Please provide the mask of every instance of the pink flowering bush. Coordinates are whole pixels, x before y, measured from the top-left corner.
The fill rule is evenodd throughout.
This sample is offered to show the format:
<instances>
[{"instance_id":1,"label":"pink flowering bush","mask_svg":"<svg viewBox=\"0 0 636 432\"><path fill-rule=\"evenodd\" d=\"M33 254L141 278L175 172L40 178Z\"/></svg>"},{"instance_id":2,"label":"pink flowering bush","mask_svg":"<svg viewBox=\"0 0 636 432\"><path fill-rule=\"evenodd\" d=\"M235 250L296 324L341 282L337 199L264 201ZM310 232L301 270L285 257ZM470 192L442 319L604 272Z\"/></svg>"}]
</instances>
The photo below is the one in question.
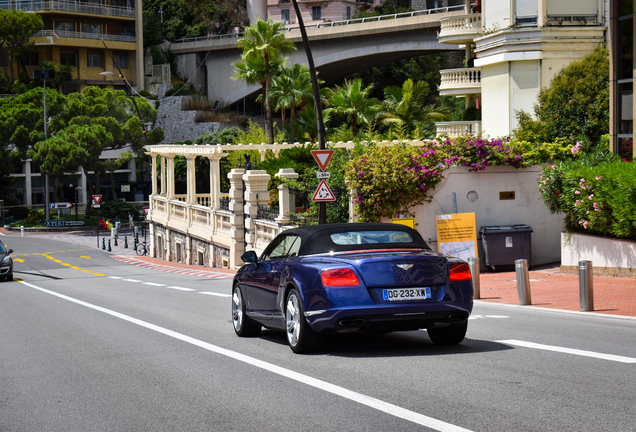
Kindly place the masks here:
<instances>
[{"instance_id":1,"label":"pink flowering bush","mask_svg":"<svg viewBox=\"0 0 636 432\"><path fill-rule=\"evenodd\" d=\"M538 190L549 210L554 213L561 212L565 214L566 231L588 233L626 239L636 239L636 168L634 164L621 162L618 157L604 152L590 155L571 161L549 164L544 167L538 181Z\"/></svg>"}]
</instances>

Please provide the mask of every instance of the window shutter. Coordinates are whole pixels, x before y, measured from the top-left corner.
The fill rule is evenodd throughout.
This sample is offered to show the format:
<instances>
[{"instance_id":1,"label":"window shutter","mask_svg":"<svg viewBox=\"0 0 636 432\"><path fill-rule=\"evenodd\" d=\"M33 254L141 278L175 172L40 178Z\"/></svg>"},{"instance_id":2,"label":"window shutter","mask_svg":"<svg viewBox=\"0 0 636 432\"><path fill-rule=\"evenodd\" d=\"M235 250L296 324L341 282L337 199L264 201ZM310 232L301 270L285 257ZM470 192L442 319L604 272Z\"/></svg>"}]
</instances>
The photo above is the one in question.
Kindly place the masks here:
<instances>
[{"instance_id":1,"label":"window shutter","mask_svg":"<svg viewBox=\"0 0 636 432\"><path fill-rule=\"evenodd\" d=\"M548 16L570 16L593 15L598 15L598 0L549 0L547 4L547 12Z\"/></svg>"},{"instance_id":2,"label":"window shutter","mask_svg":"<svg viewBox=\"0 0 636 432\"><path fill-rule=\"evenodd\" d=\"M516 0L516 17L519 18L538 17L538 0Z\"/></svg>"}]
</instances>

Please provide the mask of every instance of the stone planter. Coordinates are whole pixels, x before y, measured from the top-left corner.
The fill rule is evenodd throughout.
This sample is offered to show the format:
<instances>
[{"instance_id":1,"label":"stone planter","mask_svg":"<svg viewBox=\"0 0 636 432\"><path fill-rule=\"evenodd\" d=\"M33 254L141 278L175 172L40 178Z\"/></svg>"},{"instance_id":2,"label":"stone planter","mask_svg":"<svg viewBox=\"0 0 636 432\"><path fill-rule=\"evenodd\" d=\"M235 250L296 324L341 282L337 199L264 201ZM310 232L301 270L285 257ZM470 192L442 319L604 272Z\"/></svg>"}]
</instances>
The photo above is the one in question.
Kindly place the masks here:
<instances>
[{"instance_id":1,"label":"stone planter","mask_svg":"<svg viewBox=\"0 0 636 432\"><path fill-rule=\"evenodd\" d=\"M627 240L621 240L585 234L561 233L561 272L566 273L578 273L578 264L580 260L592 261L593 271L595 275L636 277L636 242Z\"/></svg>"}]
</instances>

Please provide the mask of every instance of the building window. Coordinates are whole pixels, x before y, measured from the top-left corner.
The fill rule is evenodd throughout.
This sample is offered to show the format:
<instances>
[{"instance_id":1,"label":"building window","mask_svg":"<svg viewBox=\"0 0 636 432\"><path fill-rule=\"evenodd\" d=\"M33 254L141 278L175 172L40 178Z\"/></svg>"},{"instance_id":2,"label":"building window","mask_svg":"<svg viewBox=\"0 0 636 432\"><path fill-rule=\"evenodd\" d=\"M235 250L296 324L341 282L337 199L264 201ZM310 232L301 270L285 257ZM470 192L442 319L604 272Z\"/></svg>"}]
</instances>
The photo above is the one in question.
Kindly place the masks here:
<instances>
[{"instance_id":1,"label":"building window","mask_svg":"<svg viewBox=\"0 0 636 432\"><path fill-rule=\"evenodd\" d=\"M116 52L113 56L113 61L122 69L127 69L128 67L128 55L124 53L125 54L117 54Z\"/></svg>"},{"instance_id":2,"label":"building window","mask_svg":"<svg viewBox=\"0 0 636 432\"><path fill-rule=\"evenodd\" d=\"M83 33L91 33L100 34L101 32L101 25L99 24L89 24L83 23L82 22L81 27Z\"/></svg>"},{"instance_id":3,"label":"building window","mask_svg":"<svg viewBox=\"0 0 636 432\"><path fill-rule=\"evenodd\" d=\"M284 24L289 24L290 22L290 10L288 9L282 9L281 12L281 22Z\"/></svg>"},{"instance_id":4,"label":"building window","mask_svg":"<svg viewBox=\"0 0 636 432\"><path fill-rule=\"evenodd\" d=\"M55 25L55 30L58 31L67 31L74 32L75 30L75 23L73 22L57 22L56 20Z\"/></svg>"},{"instance_id":5,"label":"building window","mask_svg":"<svg viewBox=\"0 0 636 432\"><path fill-rule=\"evenodd\" d=\"M100 53L88 53L88 67L96 67L101 68L103 67L102 56Z\"/></svg>"},{"instance_id":6,"label":"building window","mask_svg":"<svg viewBox=\"0 0 636 432\"><path fill-rule=\"evenodd\" d=\"M321 6L313 6L312 9L312 20L321 20Z\"/></svg>"},{"instance_id":7,"label":"building window","mask_svg":"<svg viewBox=\"0 0 636 432\"><path fill-rule=\"evenodd\" d=\"M346 20L351 20L351 8L352 7L348 6L346 8Z\"/></svg>"},{"instance_id":8,"label":"building window","mask_svg":"<svg viewBox=\"0 0 636 432\"><path fill-rule=\"evenodd\" d=\"M74 52L61 52L60 55L60 64L65 65L67 64L75 67L77 66L77 62L76 53Z\"/></svg>"},{"instance_id":9,"label":"building window","mask_svg":"<svg viewBox=\"0 0 636 432\"><path fill-rule=\"evenodd\" d=\"M30 52L23 55L23 62L24 66L37 66L39 63L39 57L37 52Z\"/></svg>"}]
</instances>

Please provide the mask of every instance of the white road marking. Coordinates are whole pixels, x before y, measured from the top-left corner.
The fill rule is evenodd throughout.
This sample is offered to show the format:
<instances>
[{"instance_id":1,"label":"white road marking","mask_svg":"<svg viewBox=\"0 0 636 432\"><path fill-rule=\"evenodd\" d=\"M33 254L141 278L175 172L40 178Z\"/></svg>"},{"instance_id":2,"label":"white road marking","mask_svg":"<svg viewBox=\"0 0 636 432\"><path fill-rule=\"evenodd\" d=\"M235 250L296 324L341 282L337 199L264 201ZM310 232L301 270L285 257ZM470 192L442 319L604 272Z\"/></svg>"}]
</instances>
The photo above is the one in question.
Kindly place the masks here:
<instances>
[{"instance_id":1,"label":"white road marking","mask_svg":"<svg viewBox=\"0 0 636 432\"><path fill-rule=\"evenodd\" d=\"M471 315L469 318L469 320L474 319L489 318L502 319L509 318L509 316L497 315Z\"/></svg>"},{"instance_id":2,"label":"white road marking","mask_svg":"<svg viewBox=\"0 0 636 432\"><path fill-rule=\"evenodd\" d=\"M172 289L184 291L196 291L196 290L191 288L187 288L176 286L167 286L167 288Z\"/></svg>"},{"instance_id":3,"label":"white road marking","mask_svg":"<svg viewBox=\"0 0 636 432\"><path fill-rule=\"evenodd\" d=\"M537 349L570 354L600 359L626 363L636 363L636 358L633 358L615 355L575 349L541 344L530 342L515 340L500 340L495 342L497 342L515 346Z\"/></svg>"},{"instance_id":4,"label":"white road marking","mask_svg":"<svg viewBox=\"0 0 636 432\"><path fill-rule=\"evenodd\" d=\"M109 276L109 278L115 279L119 280L124 278L121 277L113 276Z\"/></svg>"},{"instance_id":5,"label":"white road marking","mask_svg":"<svg viewBox=\"0 0 636 432\"><path fill-rule=\"evenodd\" d=\"M164 284L149 282L143 282L144 285L147 285L161 287L167 286Z\"/></svg>"},{"instance_id":6,"label":"white road marking","mask_svg":"<svg viewBox=\"0 0 636 432\"><path fill-rule=\"evenodd\" d=\"M200 294L204 294L209 295L223 297L231 297L231 295L230 294L226 294L211 292L200 292Z\"/></svg>"},{"instance_id":7,"label":"white road marking","mask_svg":"<svg viewBox=\"0 0 636 432\"><path fill-rule=\"evenodd\" d=\"M131 279L122 279L125 281L139 283L143 282L141 280Z\"/></svg>"},{"instance_id":8,"label":"white road marking","mask_svg":"<svg viewBox=\"0 0 636 432\"><path fill-rule=\"evenodd\" d=\"M148 329L199 347L214 353L228 357L315 388L331 393L385 413L432 429L441 432L472 432L467 429L429 417L357 392L300 373L233 351L208 343L144 321L52 291L37 286L26 282L20 281L25 285L40 291L94 310L101 312Z\"/></svg>"}]
</instances>

